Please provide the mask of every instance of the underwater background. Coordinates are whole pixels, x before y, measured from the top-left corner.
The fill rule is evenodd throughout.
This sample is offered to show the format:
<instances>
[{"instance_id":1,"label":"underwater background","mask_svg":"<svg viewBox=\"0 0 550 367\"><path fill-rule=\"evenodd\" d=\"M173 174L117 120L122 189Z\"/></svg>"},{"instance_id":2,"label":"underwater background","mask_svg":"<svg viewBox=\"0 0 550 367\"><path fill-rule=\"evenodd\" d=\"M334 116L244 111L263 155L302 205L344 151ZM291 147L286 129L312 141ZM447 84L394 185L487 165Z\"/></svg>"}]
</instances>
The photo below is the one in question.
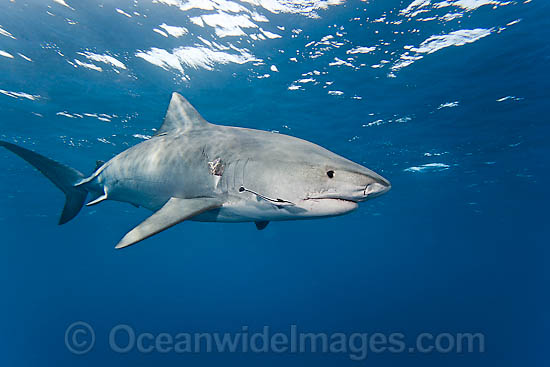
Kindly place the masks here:
<instances>
[{"instance_id":1,"label":"underwater background","mask_svg":"<svg viewBox=\"0 0 550 367\"><path fill-rule=\"evenodd\" d=\"M113 250L119 239L151 213L122 203L108 202L82 210L78 217L64 226L56 226L64 201L63 194L28 164L6 150L1 150L0 211L0 359L2 366L305 366L396 366L546 366L550 321L548 251L549 158L550 4L547 0L346 1L334 0L159 0L149 1L3 0L0 5L0 137L91 174L97 160L105 160L153 135L162 122L172 91L182 93L208 121L283 133L309 140L377 171L392 182L392 191L362 205L353 214L331 219L272 223L261 232L251 223L229 224L186 222L125 250ZM357 337L347 351L210 351L186 352L132 349L127 352L114 351L109 336L116 325L128 325L136 334L233 333L280 332L289 336L292 327L308 333L377 334L402 333L406 349L360 352L362 339ZM420 334L482 333L485 347L468 353L451 348L422 353L409 348ZM68 335L76 321L92 327L95 334ZM125 328L114 340L123 347L131 341L123 336ZM68 343L85 349L93 341L92 349L76 354Z\"/></svg>"}]
</instances>

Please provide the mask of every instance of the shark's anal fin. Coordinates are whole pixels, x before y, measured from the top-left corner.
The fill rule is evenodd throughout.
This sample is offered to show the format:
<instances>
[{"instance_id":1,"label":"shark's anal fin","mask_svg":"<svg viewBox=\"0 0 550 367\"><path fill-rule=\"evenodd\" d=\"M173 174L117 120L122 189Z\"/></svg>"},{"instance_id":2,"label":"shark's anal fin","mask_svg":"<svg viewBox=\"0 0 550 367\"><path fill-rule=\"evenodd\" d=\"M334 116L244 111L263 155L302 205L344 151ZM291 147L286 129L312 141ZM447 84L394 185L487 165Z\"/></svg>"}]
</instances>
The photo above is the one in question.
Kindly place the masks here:
<instances>
[{"instance_id":1,"label":"shark's anal fin","mask_svg":"<svg viewBox=\"0 0 550 367\"><path fill-rule=\"evenodd\" d=\"M256 227L258 230L262 230L266 228L269 223L269 221L256 221L255 223Z\"/></svg>"},{"instance_id":2,"label":"shark's anal fin","mask_svg":"<svg viewBox=\"0 0 550 367\"><path fill-rule=\"evenodd\" d=\"M127 247L154 235L183 221L207 211L221 207L223 203L221 200L213 198L202 198L184 199L172 197L164 206L148 218L125 235L116 246L117 249Z\"/></svg>"}]
</instances>

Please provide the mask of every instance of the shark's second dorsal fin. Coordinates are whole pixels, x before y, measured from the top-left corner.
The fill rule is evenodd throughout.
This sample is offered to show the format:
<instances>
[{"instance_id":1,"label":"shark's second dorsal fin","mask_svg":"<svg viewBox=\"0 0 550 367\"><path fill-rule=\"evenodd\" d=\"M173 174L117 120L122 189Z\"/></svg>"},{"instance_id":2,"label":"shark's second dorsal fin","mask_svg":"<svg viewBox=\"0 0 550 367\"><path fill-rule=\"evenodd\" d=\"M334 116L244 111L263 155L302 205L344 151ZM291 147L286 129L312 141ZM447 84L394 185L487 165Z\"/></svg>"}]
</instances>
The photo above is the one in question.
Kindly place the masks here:
<instances>
[{"instance_id":1,"label":"shark's second dorsal fin","mask_svg":"<svg viewBox=\"0 0 550 367\"><path fill-rule=\"evenodd\" d=\"M171 99L163 124L158 130L156 135L169 133L174 131L183 132L199 127L208 125L209 124L199 113L183 96L175 92L172 95Z\"/></svg>"}]
</instances>

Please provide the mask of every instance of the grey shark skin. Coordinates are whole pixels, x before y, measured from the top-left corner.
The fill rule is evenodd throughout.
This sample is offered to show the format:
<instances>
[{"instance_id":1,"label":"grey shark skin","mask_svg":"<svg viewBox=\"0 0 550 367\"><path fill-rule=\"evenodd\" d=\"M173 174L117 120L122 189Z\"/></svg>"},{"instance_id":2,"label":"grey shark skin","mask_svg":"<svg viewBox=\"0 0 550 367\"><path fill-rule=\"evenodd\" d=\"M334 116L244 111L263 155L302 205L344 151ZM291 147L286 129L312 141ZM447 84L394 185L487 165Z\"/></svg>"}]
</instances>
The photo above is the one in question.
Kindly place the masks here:
<instances>
[{"instance_id":1,"label":"grey shark skin","mask_svg":"<svg viewBox=\"0 0 550 367\"><path fill-rule=\"evenodd\" d=\"M244 128L217 125L207 122L179 93L173 93L164 122L154 137L128 149L100 166L87 178L78 171L13 144L0 141L0 145L15 153L33 165L65 193L67 199L59 224L65 223L78 214L89 193L93 199L86 205L95 205L106 199L125 202L151 210L155 213L132 230L117 244L116 248L126 247L149 237L185 220L212 222L256 222L257 229L263 229L271 221L306 219L343 215L357 209L358 203L378 196L388 191L391 186L388 180L367 168L342 157L310 142L286 135Z\"/></svg>"}]
</instances>

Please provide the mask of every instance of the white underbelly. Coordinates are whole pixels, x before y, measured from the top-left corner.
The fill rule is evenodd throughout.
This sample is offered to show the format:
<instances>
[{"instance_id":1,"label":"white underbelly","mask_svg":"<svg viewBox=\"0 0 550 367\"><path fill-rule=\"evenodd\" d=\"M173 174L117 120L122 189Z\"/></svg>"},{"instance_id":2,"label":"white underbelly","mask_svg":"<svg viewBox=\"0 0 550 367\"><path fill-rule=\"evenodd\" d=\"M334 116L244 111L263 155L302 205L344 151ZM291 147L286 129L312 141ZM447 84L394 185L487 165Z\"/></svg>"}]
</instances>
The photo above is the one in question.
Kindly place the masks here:
<instances>
[{"instance_id":1,"label":"white underbelly","mask_svg":"<svg viewBox=\"0 0 550 367\"><path fill-rule=\"evenodd\" d=\"M221 208L207 212L193 218L192 220L207 222L243 222L266 221L279 221L309 219L337 216L346 214L356 209L359 204L349 201L334 199L323 199L321 200L303 200L299 201L293 206L277 206L263 200L256 202L245 201L231 202L224 204Z\"/></svg>"}]
</instances>

